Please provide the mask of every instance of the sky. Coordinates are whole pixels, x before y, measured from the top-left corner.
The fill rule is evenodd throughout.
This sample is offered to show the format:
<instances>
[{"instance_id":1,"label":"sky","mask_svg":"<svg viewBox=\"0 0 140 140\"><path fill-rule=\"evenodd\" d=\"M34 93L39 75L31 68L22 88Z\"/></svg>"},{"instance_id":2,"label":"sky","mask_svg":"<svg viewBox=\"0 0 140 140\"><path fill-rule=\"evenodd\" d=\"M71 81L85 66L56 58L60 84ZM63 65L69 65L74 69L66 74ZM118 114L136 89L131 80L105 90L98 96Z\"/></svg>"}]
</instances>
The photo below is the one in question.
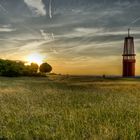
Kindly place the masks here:
<instances>
[{"instance_id":1,"label":"sky","mask_svg":"<svg viewBox=\"0 0 140 140\"><path fill-rule=\"evenodd\" d=\"M44 57L44 61L46 61L53 66L53 72L57 73L66 74L72 74L99 75L103 74L114 75L121 75L122 67L122 54L124 42L124 37L127 36L127 31L130 26L131 30L131 35L135 37L135 46L137 55L136 72L137 75L140 75L140 13L140 0L0 0L0 58L6 59L21 60L26 61L28 56L34 53L40 53Z\"/></svg>"}]
</instances>

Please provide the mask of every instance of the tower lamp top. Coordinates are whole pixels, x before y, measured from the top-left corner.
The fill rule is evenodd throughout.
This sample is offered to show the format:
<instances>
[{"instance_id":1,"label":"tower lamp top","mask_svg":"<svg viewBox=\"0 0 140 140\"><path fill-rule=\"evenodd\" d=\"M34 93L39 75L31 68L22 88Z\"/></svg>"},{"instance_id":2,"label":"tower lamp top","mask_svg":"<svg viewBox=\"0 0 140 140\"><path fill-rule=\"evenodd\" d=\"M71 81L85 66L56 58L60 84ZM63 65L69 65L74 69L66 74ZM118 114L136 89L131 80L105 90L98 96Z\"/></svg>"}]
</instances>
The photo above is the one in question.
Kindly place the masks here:
<instances>
[{"instance_id":1,"label":"tower lamp top","mask_svg":"<svg viewBox=\"0 0 140 140\"><path fill-rule=\"evenodd\" d=\"M128 28L128 37L130 37L130 28Z\"/></svg>"}]
</instances>

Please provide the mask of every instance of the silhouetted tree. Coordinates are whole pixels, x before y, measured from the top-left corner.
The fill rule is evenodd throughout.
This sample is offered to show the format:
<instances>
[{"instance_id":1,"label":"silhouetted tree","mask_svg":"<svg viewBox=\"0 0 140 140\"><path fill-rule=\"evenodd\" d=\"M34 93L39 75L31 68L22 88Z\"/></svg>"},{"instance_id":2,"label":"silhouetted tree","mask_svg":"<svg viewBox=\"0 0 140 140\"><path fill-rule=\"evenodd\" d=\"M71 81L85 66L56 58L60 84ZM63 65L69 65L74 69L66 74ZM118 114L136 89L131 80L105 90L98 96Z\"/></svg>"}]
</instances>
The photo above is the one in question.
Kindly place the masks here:
<instances>
[{"instance_id":1,"label":"silhouetted tree","mask_svg":"<svg viewBox=\"0 0 140 140\"><path fill-rule=\"evenodd\" d=\"M6 60L2 60L1 58L0 63L0 75L3 76L8 76L10 77L19 76L23 74L22 72L24 71L22 71L24 67L24 63L23 63L19 61Z\"/></svg>"},{"instance_id":2,"label":"silhouetted tree","mask_svg":"<svg viewBox=\"0 0 140 140\"><path fill-rule=\"evenodd\" d=\"M31 63L30 67L32 72L33 73L37 73L39 68L38 64L34 63Z\"/></svg>"},{"instance_id":3,"label":"silhouetted tree","mask_svg":"<svg viewBox=\"0 0 140 140\"><path fill-rule=\"evenodd\" d=\"M39 71L40 69L40 72L44 73L48 73L52 71L52 66L47 63L42 63L40 66Z\"/></svg>"},{"instance_id":4,"label":"silhouetted tree","mask_svg":"<svg viewBox=\"0 0 140 140\"><path fill-rule=\"evenodd\" d=\"M31 63L31 65L25 65L25 63L21 61L6 60L0 59L0 76L16 77L19 76L47 76L44 73L50 72L52 69L52 67L47 63L43 63L40 67L40 73L39 70L39 66L35 63Z\"/></svg>"},{"instance_id":5,"label":"silhouetted tree","mask_svg":"<svg viewBox=\"0 0 140 140\"><path fill-rule=\"evenodd\" d=\"M31 63L31 65L26 65L24 68L24 74L22 75L29 76L34 76L38 75L38 71L39 67L36 63Z\"/></svg>"},{"instance_id":6,"label":"silhouetted tree","mask_svg":"<svg viewBox=\"0 0 140 140\"><path fill-rule=\"evenodd\" d=\"M23 76L32 76L32 73L30 65L25 65L25 66L23 70Z\"/></svg>"}]
</instances>

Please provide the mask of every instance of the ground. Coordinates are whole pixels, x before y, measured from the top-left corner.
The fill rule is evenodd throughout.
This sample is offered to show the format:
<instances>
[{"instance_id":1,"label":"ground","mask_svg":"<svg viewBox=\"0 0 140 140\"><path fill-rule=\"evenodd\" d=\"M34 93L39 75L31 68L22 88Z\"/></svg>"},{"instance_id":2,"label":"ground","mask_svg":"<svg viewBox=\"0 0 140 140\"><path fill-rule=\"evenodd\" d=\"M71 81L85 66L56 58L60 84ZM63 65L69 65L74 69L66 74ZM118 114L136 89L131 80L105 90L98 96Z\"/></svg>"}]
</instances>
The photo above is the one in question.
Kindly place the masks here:
<instances>
[{"instance_id":1,"label":"ground","mask_svg":"<svg viewBox=\"0 0 140 140\"><path fill-rule=\"evenodd\" d=\"M89 76L50 76L46 78L33 77L35 78L28 77L12 78L0 78L0 139L15 139L19 140L21 139L30 140L34 139L36 140L40 139L47 140L140 140L140 79L129 79L111 78L105 79L101 78L97 78Z\"/></svg>"}]
</instances>

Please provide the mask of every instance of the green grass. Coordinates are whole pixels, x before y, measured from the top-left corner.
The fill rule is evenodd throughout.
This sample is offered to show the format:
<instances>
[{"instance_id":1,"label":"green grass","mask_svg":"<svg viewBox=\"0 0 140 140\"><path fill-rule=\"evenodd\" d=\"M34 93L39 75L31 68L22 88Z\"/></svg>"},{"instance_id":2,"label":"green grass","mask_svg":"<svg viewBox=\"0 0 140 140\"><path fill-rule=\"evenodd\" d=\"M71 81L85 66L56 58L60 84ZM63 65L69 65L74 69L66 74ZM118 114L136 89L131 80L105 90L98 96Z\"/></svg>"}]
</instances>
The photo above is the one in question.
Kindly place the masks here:
<instances>
[{"instance_id":1,"label":"green grass","mask_svg":"<svg viewBox=\"0 0 140 140\"><path fill-rule=\"evenodd\" d=\"M0 78L0 139L4 139L31 140L33 139L38 140L140 140L140 79L102 79L90 77L52 76L49 78Z\"/></svg>"}]
</instances>

